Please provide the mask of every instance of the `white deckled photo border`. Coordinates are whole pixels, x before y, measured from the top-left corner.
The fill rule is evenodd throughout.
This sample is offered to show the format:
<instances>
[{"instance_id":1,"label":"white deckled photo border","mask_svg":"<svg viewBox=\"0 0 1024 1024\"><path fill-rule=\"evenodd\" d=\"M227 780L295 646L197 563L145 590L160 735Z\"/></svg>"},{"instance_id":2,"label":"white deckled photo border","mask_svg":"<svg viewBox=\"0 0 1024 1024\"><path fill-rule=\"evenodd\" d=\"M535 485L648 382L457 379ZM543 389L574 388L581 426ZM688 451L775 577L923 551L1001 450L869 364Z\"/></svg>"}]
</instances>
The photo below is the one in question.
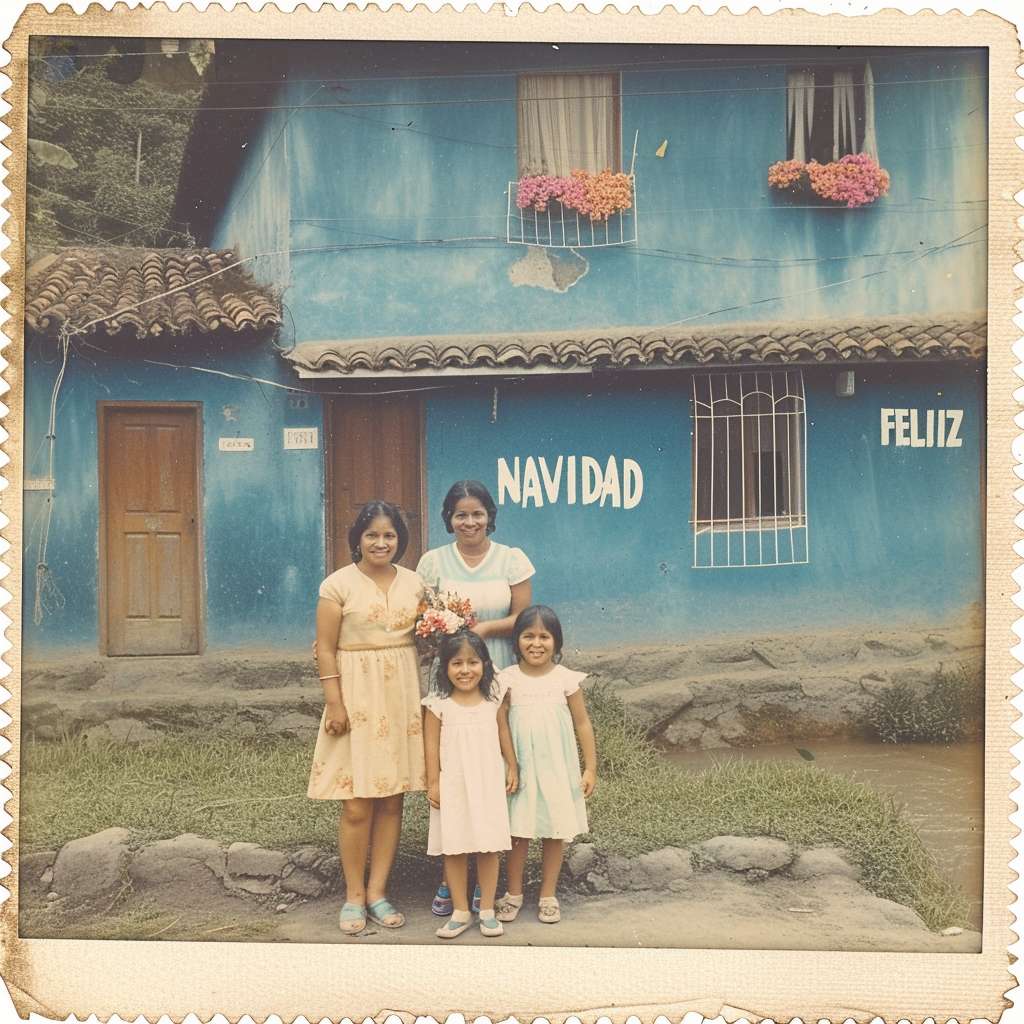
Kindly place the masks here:
<instances>
[{"instance_id":1,"label":"white deckled photo border","mask_svg":"<svg viewBox=\"0 0 1024 1024\"><path fill-rule=\"evenodd\" d=\"M109 1017L181 1020L186 1015L321 1020L399 1017L409 1024L418 1016L560 1021L575 1016L584 1022L669 1019L790 1020L916 1021L979 1018L1024 1021L1020 1008L1008 1009L1016 938L1009 903L1021 889L1008 863L1021 818L1011 798L1022 701L1012 680L1024 658L1017 594L1020 562L1017 489L1024 474L1024 444L1013 421L1020 401L1024 341L1015 323L1022 291L1014 266L1022 245L1018 194L1024 190L1018 68L1024 16L1017 0L994 0L939 13L922 3L853 5L835 0L736 9L673 11L648 2L634 9L566 12L555 4L539 12L525 4L456 11L433 0L428 8L285 10L285 6L185 9L129 4L64 5L52 12L14 0L0 14L11 55L5 122L13 155L6 162L6 263L4 379L6 488L0 491L8 600L6 703L10 801L8 863L17 857L22 523L22 333L24 265L25 70L28 32L138 36L462 39L527 39L548 35L592 41L780 42L849 45L894 42L990 46L988 359L986 579L985 905L981 954L956 956L923 953L669 949L387 946L98 941L20 938L17 923L18 867L0 880L13 894L0 909L0 974L13 1000L0 1008L0 1021L35 1013L46 1019Z\"/></svg>"}]
</instances>

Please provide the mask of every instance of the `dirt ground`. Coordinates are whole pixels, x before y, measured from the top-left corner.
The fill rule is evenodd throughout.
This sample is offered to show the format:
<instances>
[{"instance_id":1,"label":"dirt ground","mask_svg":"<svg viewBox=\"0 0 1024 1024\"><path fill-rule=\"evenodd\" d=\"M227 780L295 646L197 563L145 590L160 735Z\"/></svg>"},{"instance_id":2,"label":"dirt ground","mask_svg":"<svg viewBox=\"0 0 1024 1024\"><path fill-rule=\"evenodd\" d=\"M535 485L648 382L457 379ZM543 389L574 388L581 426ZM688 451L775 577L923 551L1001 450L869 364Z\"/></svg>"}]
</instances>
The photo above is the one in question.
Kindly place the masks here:
<instances>
[{"instance_id":1,"label":"dirt ground","mask_svg":"<svg viewBox=\"0 0 1024 1024\"><path fill-rule=\"evenodd\" d=\"M851 880L835 876L796 881L778 876L754 885L733 872L716 870L696 874L672 890L590 895L566 891L561 894L562 921L554 925L541 924L536 918L536 894L527 889L525 908L500 938L485 938L475 926L452 941L452 945L618 947L938 952L979 952L982 936L970 930L950 937L927 931L903 908L879 899ZM173 882L144 892L127 892L111 906L98 906L88 910L47 904L44 893L23 891L22 937L91 937L174 940L421 945L441 943L433 931L443 922L429 910L430 890L422 878L402 878L396 871L389 896L406 917L406 926L392 930L371 924L358 936L345 936L337 926L342 894L291 903L283 912L276 896L264 901L231 895L216 881Z\"/></svg>"}]
</instances>

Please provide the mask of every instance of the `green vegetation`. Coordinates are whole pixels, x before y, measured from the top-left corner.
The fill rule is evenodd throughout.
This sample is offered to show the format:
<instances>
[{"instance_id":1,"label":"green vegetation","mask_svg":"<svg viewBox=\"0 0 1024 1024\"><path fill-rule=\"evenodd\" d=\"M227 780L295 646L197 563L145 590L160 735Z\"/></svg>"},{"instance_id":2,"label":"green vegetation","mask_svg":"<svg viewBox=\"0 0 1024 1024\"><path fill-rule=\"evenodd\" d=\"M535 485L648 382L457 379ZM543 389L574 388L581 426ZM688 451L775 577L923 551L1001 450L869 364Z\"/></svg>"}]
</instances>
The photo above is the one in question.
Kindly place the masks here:
<instances>
[{"instance_id":1,"label":"green vegetation","mask_svg":"<svg viewBox=\"0 0 1024 1024\"><path fill-rule=\"evenodd\" d=\"M52 80L49 52L54 50L54 39L37 37L30 65L27 213L30 243L47 247L106 244L126 246L179 246L193 243L185 225L171 225L169 220L177 189L185 145L204 89L169 89L143 79L118 81L125 58L114 54L90 58L80 70L61 81Z\"/></svg>"},{"instance_id":2,"label":"green vegetation","mask_svg":"<svg viewBox=\"0 0 1024 1024\"><path fill-rule=\"evenodd\" d=\"M589 804L590 838L601 851L629 856L670 845L688 848L720 834L773 836L799 847L838 845L862 868L864 885L879 896L913 907L932 929L966 923L969 905L961 889L945 879L890 795L801 761L737 762L697 774L670 765L627 717L621 700L606 686L587 689L587 703L599 740L598 788ZM66 841L116 825L131 829L144 841L194 832L224 843L247 841L278 848L310 844L329 850L335 845L339 804L306 799L310 746L299 741L191 732L136 747L69 739L53 744L30 742L23 749L21 838L24 850L57 849ZM427 804L421 793L407 799L400 858L426 865Z\"/></svg>"},{"instance_id":3,"label":"green vegetation","mask_svg":"<svg viewBox=\"0 0 1024 1024\"><path fill-rule=\"evenodd\" d=\"M897 679L879 695L866 714L868 723L880 740L887 743L910 742L948 743L961 741L980 728L984 704L983 670L980 664L960 664L947 671L940 667L930 680L923 683Z\"/></svg>"}]
</instances>

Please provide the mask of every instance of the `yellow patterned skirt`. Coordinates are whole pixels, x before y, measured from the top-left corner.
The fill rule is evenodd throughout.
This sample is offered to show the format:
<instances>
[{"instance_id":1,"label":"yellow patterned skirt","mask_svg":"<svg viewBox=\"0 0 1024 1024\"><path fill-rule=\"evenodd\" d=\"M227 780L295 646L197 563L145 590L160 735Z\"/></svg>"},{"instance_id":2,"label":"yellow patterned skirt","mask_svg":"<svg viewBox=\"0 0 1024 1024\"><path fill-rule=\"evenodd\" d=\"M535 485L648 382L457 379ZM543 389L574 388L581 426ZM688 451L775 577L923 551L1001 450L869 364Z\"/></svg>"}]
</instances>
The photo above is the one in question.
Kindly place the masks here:
<instances>
[{"instance_id":1,"label":"yellow patterned skirt","mask_svg":"<svg viewBox=\"0 0 1024 1024\"><path fill-rule=\"evenodd\" d=\"M358 797L378 798L426 788L418 666L415 646L409 645L374 649L338 651L338 670L341 676L342 697L349 717L349 731L341 736L327 734L322 716L314 753L308 792L309 798L343 800Z\"/></svg>"}]
</instances>

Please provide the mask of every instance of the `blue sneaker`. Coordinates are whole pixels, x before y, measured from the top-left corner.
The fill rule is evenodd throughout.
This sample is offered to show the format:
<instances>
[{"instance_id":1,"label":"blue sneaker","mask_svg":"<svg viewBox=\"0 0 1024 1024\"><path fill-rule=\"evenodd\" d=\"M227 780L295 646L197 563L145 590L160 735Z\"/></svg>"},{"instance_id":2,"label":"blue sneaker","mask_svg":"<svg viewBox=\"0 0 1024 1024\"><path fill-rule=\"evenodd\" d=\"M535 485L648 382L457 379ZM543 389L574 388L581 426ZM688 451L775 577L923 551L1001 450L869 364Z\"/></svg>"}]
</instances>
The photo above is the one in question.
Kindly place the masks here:
<instances>
[{"instance_id":1,"label":"blue sneaker","mask_svg":"<svg viewBox=\"0 0 1024 1024\"><path fill-rule=\"evenodd\" d=\"M480 885L478 883L475 888L474 894L471 905L472 912L476 914L480 914L480 906L482 893Z\"/></svg>"},{"instance_id":2,"label":"blue sneaker","mask_svg":"<svg viewBox=\"0 0 1024 1024\"><path fill-rule=\"evenodd\" d=\"M437 916L447 917L453 913L454 905L449 888L443 883L442 883L432 901L430 910Z\"/></svg>"}]
</instances>

